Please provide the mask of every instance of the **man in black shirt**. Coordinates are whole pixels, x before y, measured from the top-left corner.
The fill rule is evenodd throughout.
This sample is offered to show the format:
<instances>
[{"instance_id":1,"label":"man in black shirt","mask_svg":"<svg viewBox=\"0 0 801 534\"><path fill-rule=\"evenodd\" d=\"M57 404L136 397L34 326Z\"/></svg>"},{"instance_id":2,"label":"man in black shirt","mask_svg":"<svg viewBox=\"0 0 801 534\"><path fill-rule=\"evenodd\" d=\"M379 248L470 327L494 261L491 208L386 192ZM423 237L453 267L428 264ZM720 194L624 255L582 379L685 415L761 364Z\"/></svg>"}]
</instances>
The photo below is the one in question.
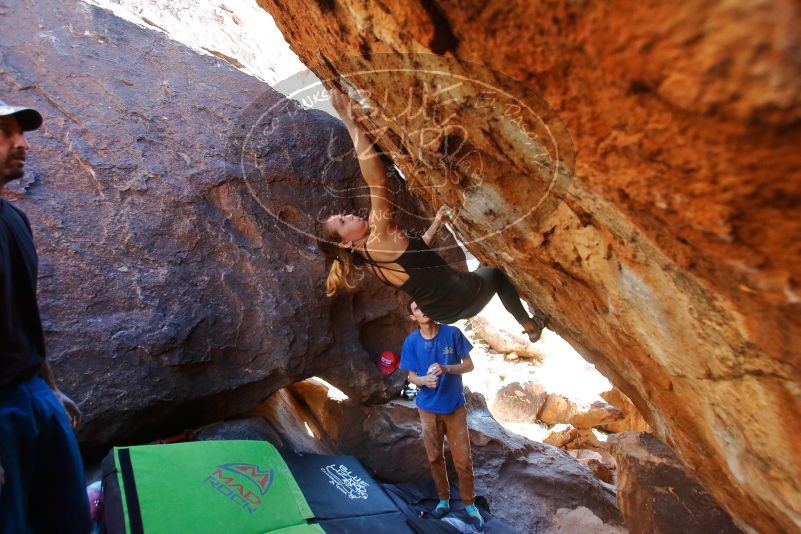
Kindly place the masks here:
<instances>
[{"instance_id":1,"label":"man in black shirt","mask_svg":"<svg viewBox=\"0 0 801 534\"><path fill-rule=\"evenodd\" d=\"M57 389L46 355L42 329L36 297L38 261L28 220L23 212L0 197L0 534L23 532L72 533L86 534L91 529L83 468L78 445L71 427L79 424L80 412L75 403ZM23 176L28 145L22 133L39 128L42 116L34 109L9 106L0 100L0 194L6 183Z\"/></svg>"}]
</instances>

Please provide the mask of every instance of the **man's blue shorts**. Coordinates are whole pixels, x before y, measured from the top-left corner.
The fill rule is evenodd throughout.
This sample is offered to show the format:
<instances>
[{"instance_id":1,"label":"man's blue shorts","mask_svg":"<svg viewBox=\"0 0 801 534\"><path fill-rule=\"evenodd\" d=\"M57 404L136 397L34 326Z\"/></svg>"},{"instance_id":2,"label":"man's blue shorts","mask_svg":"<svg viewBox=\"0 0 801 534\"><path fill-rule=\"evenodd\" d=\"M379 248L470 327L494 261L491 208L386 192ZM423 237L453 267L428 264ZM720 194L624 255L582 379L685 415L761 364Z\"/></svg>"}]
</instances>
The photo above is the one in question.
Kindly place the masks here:
<instances>
[{"instance_id":1,"label":"man's blue shorts","mask_svg":"<svg viewBox=\"0 0 801 534\"><path fill-rule=\"evenodd\" d=\"M15 387L0 388L0 463L5 471L5 482L0 488L0 534L35 533L66 533L87 534L91 528L83 467L78 445L63 406L38 373Z\"/></svg>"}]
</instances>

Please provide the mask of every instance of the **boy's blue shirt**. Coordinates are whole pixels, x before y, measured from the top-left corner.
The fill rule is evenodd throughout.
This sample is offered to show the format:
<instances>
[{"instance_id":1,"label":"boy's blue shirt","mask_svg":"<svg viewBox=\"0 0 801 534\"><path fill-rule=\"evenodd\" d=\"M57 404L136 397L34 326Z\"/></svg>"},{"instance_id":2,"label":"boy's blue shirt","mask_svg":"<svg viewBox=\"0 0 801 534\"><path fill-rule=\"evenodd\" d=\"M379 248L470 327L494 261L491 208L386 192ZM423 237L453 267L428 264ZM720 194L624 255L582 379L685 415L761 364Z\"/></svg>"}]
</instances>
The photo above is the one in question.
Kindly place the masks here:
<instances>
[{"instance_id":1,"label":"boy's blue shirt","mask_svg":"<svg viewBox=\"0 0 801 534\"><path fill-rule=\"evenodd\" d=\"M473 347L458 328L445 324L440 324L438 333L430 340L423 339L419 329L408 335L403 344L400 366L401 370L412 371L421 376L427 375L429 366L435 362L441 365L452 365L461 363L463 358L468 357L470 351ZM416 399L417 406L426 411L439 414L449 414L465 404L462 376L457 374L441 374L436 389L420 387Z\"/></svg>"}]
</instances>

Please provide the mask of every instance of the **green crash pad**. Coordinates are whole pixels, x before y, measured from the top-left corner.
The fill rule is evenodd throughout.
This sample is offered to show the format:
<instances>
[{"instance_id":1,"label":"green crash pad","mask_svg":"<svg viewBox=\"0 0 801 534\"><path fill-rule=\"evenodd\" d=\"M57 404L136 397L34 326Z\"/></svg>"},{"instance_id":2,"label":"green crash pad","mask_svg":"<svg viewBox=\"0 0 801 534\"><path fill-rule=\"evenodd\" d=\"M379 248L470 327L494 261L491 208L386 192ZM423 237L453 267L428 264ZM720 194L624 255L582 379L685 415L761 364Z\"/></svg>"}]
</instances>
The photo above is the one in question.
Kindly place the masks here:
<instances>
[{"instance_id":1,"label":"green crash pad","mask_svg":"<svg viewBox=\"0 0 801 534\"><path fill-rule=\"evenodd\" d=\"M112 451L119 489L124 528L127 534L192 532L197 533L227 533L260 534L270 532L290 533L323 532L318 525L308 525L305 520L314 516L285 462L272 444L260 441L205 441L201 442L116 448Z\"/></svg>"}]
</instances>

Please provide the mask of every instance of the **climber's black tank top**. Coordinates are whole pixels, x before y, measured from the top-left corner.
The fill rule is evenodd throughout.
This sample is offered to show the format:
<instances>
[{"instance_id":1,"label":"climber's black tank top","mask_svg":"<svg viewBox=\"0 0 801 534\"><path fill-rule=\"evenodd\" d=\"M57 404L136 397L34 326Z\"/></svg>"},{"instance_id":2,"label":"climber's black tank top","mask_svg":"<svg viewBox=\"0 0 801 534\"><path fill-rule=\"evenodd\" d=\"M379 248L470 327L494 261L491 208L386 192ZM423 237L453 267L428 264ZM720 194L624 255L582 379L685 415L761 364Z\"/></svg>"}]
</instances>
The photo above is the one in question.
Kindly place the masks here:
<instances>
[{"instance_id":1,"label":"climber's black tank top","mask_svg":"<svg viewBox=\"0 0 801 534\"><path fill-rule=\"evenodd\" d=\"M470 306L481 290L483 281L481 277L473 273L457 270L451 267L435 252L428 247L421 237L410 235L408 248L394 261L378 262L373 260L365 244L366 261L374 267L377 275L384 283L397 288L381 273L380 268L400 272L402 270L387 265L398 264L409 277L399 288L412 297L422 311L430 318L436 321L442 321L458 316L460 312Z\"/></svg>"}]
</instances>

